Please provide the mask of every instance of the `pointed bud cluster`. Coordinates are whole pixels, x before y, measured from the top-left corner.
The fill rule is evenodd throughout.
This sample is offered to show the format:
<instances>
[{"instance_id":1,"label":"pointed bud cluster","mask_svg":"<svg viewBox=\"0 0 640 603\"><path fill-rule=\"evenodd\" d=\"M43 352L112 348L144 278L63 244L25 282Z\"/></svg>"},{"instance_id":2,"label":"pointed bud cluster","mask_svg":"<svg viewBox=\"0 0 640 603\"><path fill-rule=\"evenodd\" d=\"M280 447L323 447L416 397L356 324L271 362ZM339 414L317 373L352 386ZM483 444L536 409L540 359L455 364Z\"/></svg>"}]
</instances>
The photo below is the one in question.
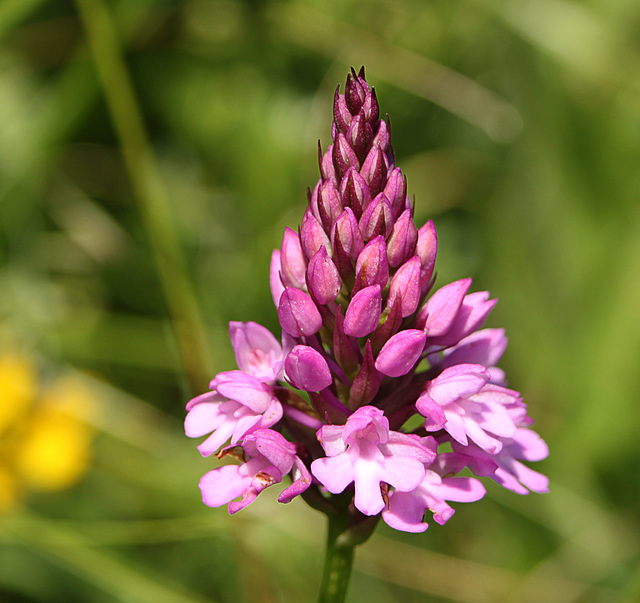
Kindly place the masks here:
<instances>
[{"instance_id":1,"label":"pointed bud cluster","mask_svg":"<svg viewBox=\"0 0 640 603\"><path fill-rule=\"evenodd\" d=\"M279 497L283 503L298 495L313 497L350 491L354 507L364 516L380 516L395 529L416 532L426 530L425 513L430 509L437 523L445 523L454 513L447 501L472 502L484 496L484 488L476 478L453 476L465 468L519 493L547 491L547 479L520 462L542 460L548 452L543 441L530 429L531 421L519 393L505 387L504 373L496 366L507 344L502 329L480 329L496 302L485 292L470 292L471 279L459 280L432 292L438 240L432 220L417 228L404 174L395 164L388 119L382 121L376 93L365 80L364 71L350 71L343 91L338 87L334 96L332 138L324 153L319 146L320 179L308 196L308 206L297 231L286 227L280 248L272 252L270 284L282 332L282 345L265 329L254 323L231 323L230 334L240 370L220 374L211 382L211 391L188 402L186 428L189 437L211 434L199 447L205 457L230 442L217 456L234 453L244 464L227 466L210 471L200 483L205 503L214 506L228 503L232 513L252 502L260 491L289 475L292 483ZM345 496L322 499L337 512L345 511ZM406 430L407 421L416 414L423 420L419 429Z\"/></svg>"}]
</instances>

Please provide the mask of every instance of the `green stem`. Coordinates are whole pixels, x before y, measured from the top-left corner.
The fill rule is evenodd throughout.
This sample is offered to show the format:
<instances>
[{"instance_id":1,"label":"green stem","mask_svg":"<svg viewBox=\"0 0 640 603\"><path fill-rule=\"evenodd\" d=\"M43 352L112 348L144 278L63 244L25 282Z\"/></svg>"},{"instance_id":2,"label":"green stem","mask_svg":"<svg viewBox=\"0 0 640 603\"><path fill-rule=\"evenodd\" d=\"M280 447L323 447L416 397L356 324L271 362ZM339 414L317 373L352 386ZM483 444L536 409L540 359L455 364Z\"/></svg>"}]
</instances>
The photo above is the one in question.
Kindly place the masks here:
<instances>
[{"instance_id":1,"label":"green stem","mask_svg":"<svg viewBox=\"0 0 640 603\"><path fill-rule=\"evenodd\" d=\"M355 545L351 539L346 536L348 521L348 516L330 514L328 518L328 525L324 567L321 586L319 594L318 603L342 603L345 599L350 580L354 557L354 551Z\"/></svg>"}]
</instances>

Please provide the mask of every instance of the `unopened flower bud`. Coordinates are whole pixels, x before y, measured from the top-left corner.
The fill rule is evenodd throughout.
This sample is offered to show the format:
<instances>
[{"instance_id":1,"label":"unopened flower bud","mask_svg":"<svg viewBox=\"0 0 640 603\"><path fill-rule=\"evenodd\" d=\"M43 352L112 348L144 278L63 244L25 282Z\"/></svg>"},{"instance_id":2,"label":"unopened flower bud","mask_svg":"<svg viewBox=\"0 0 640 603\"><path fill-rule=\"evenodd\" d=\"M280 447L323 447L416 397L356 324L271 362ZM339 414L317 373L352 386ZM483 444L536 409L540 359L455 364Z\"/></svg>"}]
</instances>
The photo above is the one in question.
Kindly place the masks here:
<instances>
[{"instance_id":1,"label":"unopened flower bud","mask_svg":"<svg viewBox=\"0 0 640 603\"><path fill-rule=\"evenodd\" d=\"M388 179L383 191L390 203L392 210L393 218L397 219L400 214L406 210L407 188L406 178L403 175L400 168L396 168L389 174Z\"/></svg>"},{"instance_id":2,"label":"unopened flower bud","mask_svg":"<svg viewBox=\"0 0 640 603\"><path fill-rule=\"evenodd\" d=\"M379 123L378 130L375 134L372 144L379 147L383 151L386 153L390 151L391 147L390 136L390 129L387 115L387 120L381 120Z\"/></svg>"},{"instance_id":3,"label":"unopened flower bud","mask_svg":"<svg viewBox=\"0 0 640 603\"><path fill-rule=\"evenodd\" d=\"M342 248L348 255L349 259L356 260L363 248L365 243L360 230L358 222L351 208L347 207L337 219L331 231L331 238L332 244L336 247L339 241Z\"/></svg>"},{"instance_id":4,"label":"unopened flower bud","mask_svg":"<svg viewBox=\"0 0 640 603\"><path fill-rule=\"evenodd\" d=\"M418 238L418 231L415 226L410 210L406 209L400 216L393 226L393 230L387 244L387 250L389 263L391 267L395 268L399 266L416 253L416 245Z\"/></svg>"},{"instance_id":5,"label":"unopened flower bud","mask_svg":"<svg viewBox=\"0 0 640 603\"><path fill-rule=\"evenodd\" d=\"M437 252L437 234L432 220L430 220L418 230L418 237L416 247L416 252L421 260L421 290L423 295L428 290L433 274Z\"/></svg>"},{"instance_id":6,"label":"unopened flower bud","mask_svg":"<svg viewBox=\"0 0 640 603\"><path fill-rule=\"evenodd\" d=\"M381 285L375 284L362 289L355 294L346 311L344 322L344 330L347 335L358 337L363 337L373 332L378 325L382 310Z\"/></svg>"},{"instance_id":7,"label":"unopened flower bud","mask_svg":"<svg viewBox=\"0 0 640 603\"><path fill-rule=\"evenodd\" d=\"M319 303L324 305L335 300L340 291L342 284L339 273L333 261L329 258L325 247L321 246L314 256L310 260L306 275L306 280L308 289L314 299Z\"/></svg>"},{"instance_id":8,"label":"unopened flower bud","mask_svg":"<svg viewBox=\"0 0 640 603\"><path fill-rule=\"evenodd\" d=\"M309 336L318 332L322 326L322 318L313 300L304 292L292 287L287 287L282 294L279 301L278 314L280 323L284 331L293 337Z\"/></svg>"},{"instance_id":9,"label":"unopened flower bud","mask_svg":"<svg viewBox=\"0 0 640 603\"><path fill-rule=\"evenodd\" d=\"M330 232L331 227L343 210L341 199L333 181L329 180L322 185L318 192L318 214L326 232Z\"/></svg>"},{"instance_id":10,"label":"unopened flower bud","mask_svg":"<svg viewBox=\"0 0 640 603\"><path fill-rule=\"evenodd\" d=\"M358 220L371 201L371 193L365 180L355 168L350 168L343 178L340 184L340 192L342 199L342 203L345 208L350 206Z\"/></svg>"},{"instance_id":11,"label":"unopened flower bud","mask_svg":"<svg viewBox=\"0 0 640 603\"><path fill-rule=\"evenodd\" d=\"M319 391L330 386L333 380L329 367L324 357L317 350L305 345L296 345L287 356L284 363L286 375L292 384L298 389L305 391Z\"/></svg>"},{"instance_id":12,"label":"unopened flower bud","mask_svg":"<svg viewBox=\"0 0 640 603\"><path fill-rule=\"evenodd\" d=\"M352 115L358 114L365 100L365 91L359 79L355 74L348 74L345 87L345 98L348 109Z\"/></svg>"},{"instance_id":13,"label":"unopened flower bud","mask_svg":"<svg viewBox=\"0 0 640 603\"><path fill-rule=\"evenodd\" d=\"M344 95L339 93L340 87L339 84L335 91L333 110L334 120L334 124L339 132L346 133L353 117L351 113L349 112Z\"/></svg>"},{"instance_id":14,"label":"unopened flower bud","mask_svg":"<svg viewBox=\"0 0 640 603\"><path fill-rule=\"evenodd\" d=\"M354 150L360 161L362 161L366 156L368 150L373 138L373 131L370 124L366 122L361 115L356 115L353 119L346 134L346 139Z\"/></svg>"},{"instance_id":15,"label":"unopened flower bud","mask_svg":"<svg viewBox=\"0 0 640 603\"><path fill-rule=\"evenodd\" d=\"M356 154L352 147L351 147L344 134L338 133L336 140L333 146L332 156L335 168L336 176L341 179L349 168L352 167L359 169L360 163Z\"/></svg>"},{"instance_id":16,"label":"unopened flower bud","mask_svg":"<svg viewBox=\"0 0 640 603\"><path fill-rule=\"evenodd\" d=\"M305 274L307 266L307 262L301 247L299 235L291 229L286 226L283 238L280 255L282 279L284 285L302 289L305 285Z\"/></svg>"},{"instance_id":17,"label":"unopened flower bud","mask_svg":"<svg viewBox=\"0 0 640 603\"><path fill-rule=\"evenodd\" d=\"M371 195L374 196L381 192L386 181L388 164L385 154L379 146L376 145L372 147L364 161L360 170L359 170L369 188Z\"/></svg>"},{"instance_id":18,"label":"unopened flower bud","mask_svg":"<svg viewBox=\"0 0 640 603\"><path fill-rule=\"evenodd\" d=\"M361 113L368 122L374 124L379 118L379 106L374 88L370 88L372 89L366 94Z\"/></svg>"},{"instance_id":19,"label":"unopened flower bud","mask_svg":"<svg viewBox=\"0 0 640 603\"><path fill-rule=\"evenodd\" d=\"M420 260L418 256L414 256L411 260L403 264L396 272L391 280L389 291L389 302L392 303L397 299L400 304L400 311L403 318L411 315L416 311L420 298Z\"/></svg>"},{"instance_id":20,"label":"unopened flower bud","mask_svg":"<svg viewBox=\"0 0 640 603\"><path fill-rule=\"evenodd\" d=\"M389 201L383 192L373 199L364 212L359 222L360 230L365 241L368 241L381 234L385 239L391 234L393 227L393 221L392 210Z\"/></svg>"},{"instance_id":21,"label":"unopened flower bud","mask_svg":"<svg viewBox=\"0 0 640 603\"><path fill-rule=\"evenodd\" d=\"M386 287L389 277L389 271L385 241L384 236L380 235L373 239L364 247L357 260L356 265L356 281L354 290L358 290L365 287L377 284L382 288Z\"/></svg>"},{"instance_id":22,"label":"unopened flower bud","mask_svg":"<svg viewBox=\"0 0 640 603\"><path fill-rule=\"evenodd\" d=\"M325 247L330 254L331 247L329 239L322 226L309 209L307 209L303 218L300 230L300 242L305 255L309 259L314 256L321 246Z\"/></svg>"},{"instance_id":23,"label":"unopened flower bud","mask_svg":"<svg viewBox=\"0 0 640 603\"><path fill-rule=\"evenodd\" d=\"M385 375L392 377L398 377L407 374L413 367L420 356L424 348L426 340L426 334L421 330L410 329L401 331L390 338L382 348L376 360L375 365L376 369Z\"/></svg>"},{"instance_id":24,"label":"unopened flower bud","mask_svg":"<svg viewBox=\"0 0 640 603\"><path fill-rule=\"evenodd\" d=\"M336 185L339 181L336 175L335 167L333 161L333 145L329 145L325 153L323 155L320 141L318 141L319 162L321 175L323 180L332 180Z\"/></svg>"}]
</instances>

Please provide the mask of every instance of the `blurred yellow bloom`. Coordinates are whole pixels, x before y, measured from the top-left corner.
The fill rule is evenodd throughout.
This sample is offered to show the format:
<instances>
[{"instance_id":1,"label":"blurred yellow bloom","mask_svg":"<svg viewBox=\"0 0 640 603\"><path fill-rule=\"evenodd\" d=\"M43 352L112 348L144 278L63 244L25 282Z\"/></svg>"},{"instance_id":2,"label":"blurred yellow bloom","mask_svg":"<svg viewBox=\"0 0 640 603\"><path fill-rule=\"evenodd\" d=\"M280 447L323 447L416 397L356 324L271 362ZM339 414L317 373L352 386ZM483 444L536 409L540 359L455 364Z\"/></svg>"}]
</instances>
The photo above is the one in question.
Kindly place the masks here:
<instances>
[{"instance_id":1,"label":"blurred yellow bloom","mask_svg":"<svg viewBox=\"0 0 640 603\"><path fill-rule=\"evenodd\" d=\"M34 365L29 359L15 355L3 355L0 359L0 511L8 509L18 501L26 490L55 491L64 489L74 484L85 474L91 459L90 447L92 431L87 421L96 411L92 392L76 379L63 378L44 388L39 388Z\"/></svg>"}]
</instances>

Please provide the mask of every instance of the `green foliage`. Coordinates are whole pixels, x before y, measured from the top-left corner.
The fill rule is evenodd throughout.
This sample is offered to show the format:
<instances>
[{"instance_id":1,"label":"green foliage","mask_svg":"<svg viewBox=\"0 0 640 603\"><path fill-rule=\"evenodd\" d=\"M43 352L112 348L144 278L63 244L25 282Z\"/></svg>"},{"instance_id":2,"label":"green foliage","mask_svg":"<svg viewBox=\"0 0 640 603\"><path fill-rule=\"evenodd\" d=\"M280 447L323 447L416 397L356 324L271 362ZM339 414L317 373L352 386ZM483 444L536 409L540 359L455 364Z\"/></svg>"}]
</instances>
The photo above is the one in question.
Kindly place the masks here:
<instances>
[{"instance_id":1,"label":"green foliage","mask_svg":"<svg viewBox=\"0 0 640 603\"><path fill-rule=\"evenodd\" d=\"M183 403L207 388L208 378L235 365L225 329L229 320L256 320L275 330L277 320L268 288L269 257L285 226L295 227L317 177L317 139L328 145L332 91L351 65L365 65L383 109L391 115L394 147L416 201L417 222L433 217L440 236L439 283L473 275L473 290L489 289L500 301L488 323L506 327L511 342L503 362L512 387L521 390L552 453L539 467L551 477L551 494L523 498L490 486L486 500L464 506L444 528L433 524L424 536L401 534L384 527L358 551L349 602L433 601L591 603L639 600L639 466L640 381L636 364L640 351L640 90L639 5L629 1L526 0L266 2L231 0L3 0L0 6L0 346L28 349L48 369L75 371L97 391L95 463L85 480L65 493L28 496L24 506L0 517L0 597L3 601L296 602L313 600L321 572L322 517L298 502L280 506L269 491L235 518L201 505L196 481L211 465L182 433Z\"/></svg>"}]
</instances>

